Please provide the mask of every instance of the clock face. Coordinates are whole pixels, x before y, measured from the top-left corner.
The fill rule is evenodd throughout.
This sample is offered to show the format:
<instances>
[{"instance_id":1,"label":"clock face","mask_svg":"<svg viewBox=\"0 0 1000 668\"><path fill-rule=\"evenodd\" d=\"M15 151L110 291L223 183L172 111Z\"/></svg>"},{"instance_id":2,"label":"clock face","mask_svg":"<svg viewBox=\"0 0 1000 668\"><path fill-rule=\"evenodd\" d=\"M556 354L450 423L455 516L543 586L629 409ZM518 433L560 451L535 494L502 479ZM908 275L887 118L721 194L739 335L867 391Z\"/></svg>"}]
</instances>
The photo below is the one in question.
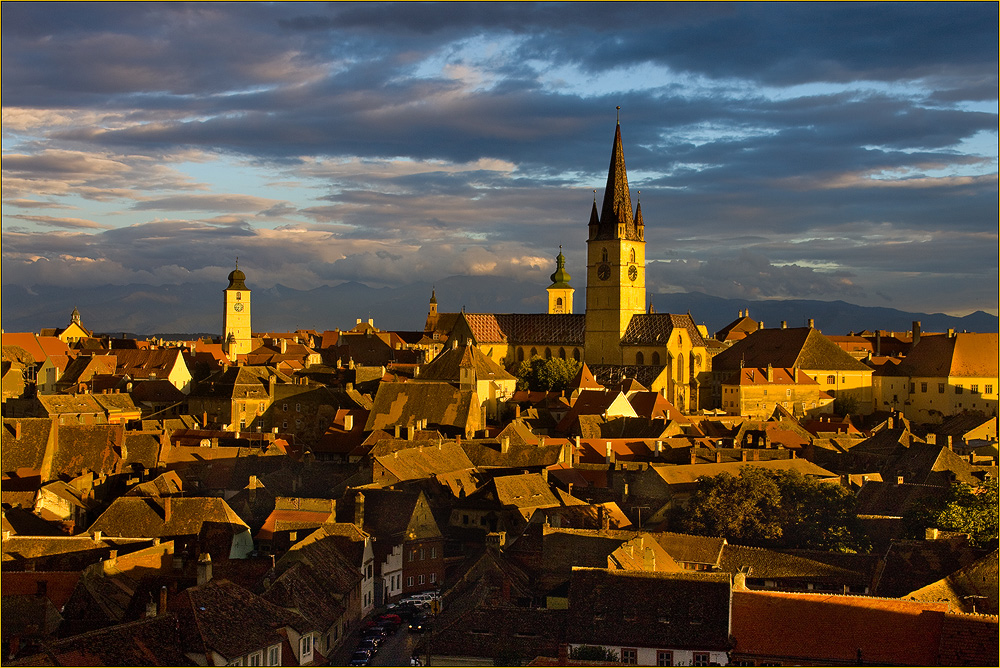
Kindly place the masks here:
<instances>
[{"instance_id":1,"label":"clock face","mask_svg":"<svg viewBox=\"0 0 1000 668\"><path fill-rule=\"evenodd\" d=\"M610 277L611 273L611 269L609 265L603 263L598 266L597 271L597 275L600 280L606 280Z\"/></svg>"},{"instance_id":2,"label":"clock face","mask_svg":"<svg viewBox=\"0 0 1000 668\"><path fill-rule=\"evenodd\" d=\"M233 308L235 312L242 312L244 307L242 303L237 303L235 304L234 304Z\"/></svg>"},{"instance_id":3,"label":"clock face","mask_svg":"<svg viewBox=\"0 0 1000 668\"><path fill-rule=\"evenodd\" d=\"M628 276L631 281L636 281L638 273L636 266L629 266L628 272Z\"/></svg>"}]
</instances>

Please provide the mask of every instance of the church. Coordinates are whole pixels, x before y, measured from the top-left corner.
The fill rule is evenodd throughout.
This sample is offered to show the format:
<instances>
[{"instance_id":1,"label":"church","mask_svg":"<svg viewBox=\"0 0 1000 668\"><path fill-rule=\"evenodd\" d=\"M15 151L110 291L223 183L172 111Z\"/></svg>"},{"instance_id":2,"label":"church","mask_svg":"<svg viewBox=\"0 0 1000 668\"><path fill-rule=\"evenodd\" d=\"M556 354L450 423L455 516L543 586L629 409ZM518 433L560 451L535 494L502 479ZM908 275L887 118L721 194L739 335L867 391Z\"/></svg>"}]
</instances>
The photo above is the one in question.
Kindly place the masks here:
<instances>
[{"instance_id":1,"label":"church","mask_svg":"<svg viewBox=\"0 0 1000 668\"><path fill-rule=\"evenodd\" d=\"M460 345L475 344L491 359L509 368L537 355L547 358L556 357L585 362L600 383L608 384L631 378L662 394L682 411L693 412L709 402L711 364L704 337L708 335L696 325L689 314L657 314L647 307L644 226L641 204L632 208L619 121L616 125L606 186L599 212L595 195L588 223L585 314L573 314L573 291L561 250L548 292L548 314L438 313L436 295L432 292L424 333L436 339L445 338Z\"/></svg>"}]
</instances>

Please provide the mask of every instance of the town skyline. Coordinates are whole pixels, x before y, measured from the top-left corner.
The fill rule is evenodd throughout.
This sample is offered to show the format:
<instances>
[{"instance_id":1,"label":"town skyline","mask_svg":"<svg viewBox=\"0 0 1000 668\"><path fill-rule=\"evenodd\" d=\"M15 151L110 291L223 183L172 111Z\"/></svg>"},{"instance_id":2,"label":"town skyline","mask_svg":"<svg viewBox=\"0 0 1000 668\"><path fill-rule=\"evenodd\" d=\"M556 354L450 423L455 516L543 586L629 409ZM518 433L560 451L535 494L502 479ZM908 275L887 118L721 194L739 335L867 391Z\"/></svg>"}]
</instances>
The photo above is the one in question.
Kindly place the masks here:
<instances>
[{"instance_id":1,"label":"town skyline","mask_svg":"<svg viewBox=\"0 0 1000 668\"><path fill-rule=\"evenodd\" d=\"M647 283L650 295L697 292L729 299L806 299L960 315L980 310L996 315L996 25L986 4L799 5L402 5L61 5L57 16L41 4L4 4L3 296L10 288L198 284L214 290L239 259L255 291L285 285L301 291L350 281L390 288L466 275L537 283L542 294L561 245L576 289L585 287L584 232L592 199L601 200L617 105L632 190L646 217Z\"/></svg>"}]
</instances>

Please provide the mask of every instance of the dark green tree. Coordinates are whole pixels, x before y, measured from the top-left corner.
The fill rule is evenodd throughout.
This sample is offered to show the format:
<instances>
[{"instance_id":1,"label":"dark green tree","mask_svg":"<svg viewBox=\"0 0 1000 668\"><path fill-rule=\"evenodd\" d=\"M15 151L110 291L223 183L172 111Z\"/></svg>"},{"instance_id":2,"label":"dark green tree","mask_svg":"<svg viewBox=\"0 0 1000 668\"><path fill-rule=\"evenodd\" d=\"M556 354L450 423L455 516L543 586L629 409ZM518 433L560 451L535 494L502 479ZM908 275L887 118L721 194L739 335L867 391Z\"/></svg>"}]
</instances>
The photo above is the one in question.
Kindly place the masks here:
<instances>
[{"instance_id":1,"label":"dark green tree","mask_svg":"<svg viewBox=\"0 0 1000 668\"><path fill-rule=\"evenodd\" d=\"M540 356L535 356L528 360L521 362L516 372L518 390L549 391L564 391L580 369L580 363L574 360L557 358L545 359Z\"/></svg>"},{"instance_id":2,"label":"dark green tree","mask_svg":"<svg viewBox=\"0 0 1000 668\"><path fill-rule=\"evenodd\" d=\"M998 507L1000 507L1000 497L997 480L991 478L978 488L964 483L952 484L944 497L929 498L914 504L904 515L904 523L910 536L914 538L922 538L927 527L970 534L970 540L974 545L994 550L998 544Z\"/></svg>"},{"instance_id":3,"label":"dark green tree","mask_svg":"<svg viewBox=\"0 0 1000 668\"><path fill-rule=\"evenodd\" d=\"M854 551L868 547L855 513L854 498L849 491L838 485L816 481L795 472L774 471L752 466L743 466L738 477L726 473L700 478L697 491L691 496L687 509L678 511L674 517L681 531L700 535L722 536L732 543L764 547Z\"/></svg>"}]
</instances>

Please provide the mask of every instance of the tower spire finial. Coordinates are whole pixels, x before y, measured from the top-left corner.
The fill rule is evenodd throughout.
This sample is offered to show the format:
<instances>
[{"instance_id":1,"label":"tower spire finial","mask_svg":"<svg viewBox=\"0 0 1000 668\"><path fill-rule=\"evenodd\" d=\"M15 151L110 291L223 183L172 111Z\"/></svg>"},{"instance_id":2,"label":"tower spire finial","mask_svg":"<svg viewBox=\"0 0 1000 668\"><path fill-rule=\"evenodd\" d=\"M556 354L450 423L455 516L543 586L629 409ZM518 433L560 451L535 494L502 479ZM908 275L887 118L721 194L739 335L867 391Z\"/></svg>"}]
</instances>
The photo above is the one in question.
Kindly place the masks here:
<instances>
[{"instance_id":1,"label":"tower spire finial","mask_svg":"<svg viewBox=\"0 0 1000 668\"><path fill-rule=\"evenodd\" d=\"M620 125L620 112L621 106L619 105L620 106L616 106L616 123Z\"/></svg>"}]
</instances>

